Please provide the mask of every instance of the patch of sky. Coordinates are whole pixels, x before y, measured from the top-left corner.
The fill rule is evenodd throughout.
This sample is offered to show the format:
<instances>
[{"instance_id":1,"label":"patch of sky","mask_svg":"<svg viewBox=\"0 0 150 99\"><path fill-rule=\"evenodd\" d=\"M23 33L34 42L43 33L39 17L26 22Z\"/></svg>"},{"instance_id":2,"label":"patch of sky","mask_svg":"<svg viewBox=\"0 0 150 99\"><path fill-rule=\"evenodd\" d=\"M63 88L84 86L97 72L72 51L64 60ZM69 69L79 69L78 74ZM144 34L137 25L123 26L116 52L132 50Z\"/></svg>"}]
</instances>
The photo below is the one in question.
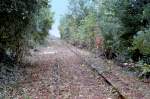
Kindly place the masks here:
<instances>
[{"instance_id":1,"label":"patch of sky","mask_svg":"<svg viewBox=\"0 0 150 99\"><path fill-rule=\"evenodd\" d=\"M66 0L52 0L51 3L52 7L52 11L55 13L54 16L54 23L51 30L49 31L50 35L57 37L60 37L60 34L59 29L58 29L61 17L63 15L66 13L67 13L67 11L68 1Z\"/></svg>"}]
</instances>

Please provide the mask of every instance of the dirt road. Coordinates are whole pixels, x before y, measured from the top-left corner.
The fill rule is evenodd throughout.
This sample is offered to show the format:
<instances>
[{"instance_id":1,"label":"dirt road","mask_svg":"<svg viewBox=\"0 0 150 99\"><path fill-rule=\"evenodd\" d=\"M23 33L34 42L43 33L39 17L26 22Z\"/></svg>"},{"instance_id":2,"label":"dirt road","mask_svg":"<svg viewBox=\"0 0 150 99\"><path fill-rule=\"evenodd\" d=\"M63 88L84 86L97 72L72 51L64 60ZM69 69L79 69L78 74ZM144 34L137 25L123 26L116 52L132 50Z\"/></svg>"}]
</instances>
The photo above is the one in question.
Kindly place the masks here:
<instances>
[{"instance_id":1,"label":"dirt road","mask_svg":"<svg viewBox=\"0 0 150 99\"><path fill-rule=\"evenodd\" d=\"M118 94L113 87L108 84L104 79L97 74L92 71L85 63L82 58L75 54L63 41L59 40L54 40L50 42L50 44L46 47L42 47L38 48L38 50L32 53L32 57L30 59L31 63L32 61L32 65L27 66L23 73L23 77L10 92L8 97L14 99L119 99ZM88 52L84 52L84 54L88 54Z\"/></svg>"}]
</instances>

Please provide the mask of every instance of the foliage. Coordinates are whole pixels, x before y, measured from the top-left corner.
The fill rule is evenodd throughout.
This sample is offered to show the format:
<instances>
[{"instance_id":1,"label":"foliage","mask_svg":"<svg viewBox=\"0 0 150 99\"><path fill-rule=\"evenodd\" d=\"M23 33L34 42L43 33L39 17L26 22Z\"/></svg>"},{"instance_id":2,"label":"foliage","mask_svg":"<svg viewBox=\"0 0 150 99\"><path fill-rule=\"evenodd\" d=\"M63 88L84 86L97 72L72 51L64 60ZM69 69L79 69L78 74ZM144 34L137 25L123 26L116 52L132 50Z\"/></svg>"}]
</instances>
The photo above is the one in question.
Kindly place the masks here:
<instances>
[{"instance_id":1,"label":"foliage","mask_svg":"<svg viewBox=\"0 0 150 99\"><path fill-rule=\"evenodd\" d=\"M34 41L36 42L34 43L40 43L40 44L44 42L45 37L48 35L49 31L49 28L50 30L53 22L53 14L50 10L50 9L46 7L47 8L41 8L39 12L39 14L38 12L35 16L34 14L34 19L33 28L31 32L32 33L31 37L32 36Z\"/></svg>"},{"instance_id":2,"label":"foliage","mask_svg":"<svg viewBox=\"0 0 150 99\"><path fill-rule=\"evenodd\" d=\"M146 64L145 64L141 67L141 71L140 76L144 76L148 78L150 75L150 65Z\"/></svg>"},{"instance_id":3,"label":"foliage","mask_svg":"<svg viewBox=\"0 0 150 99\"><path fill-rule=\"evenodd\" d=\"M150 65L147 64L142 61L137 62L139 63L135 63L137 64L133 67L131 68L134 69L137 73L138 71L138 76L142 78L149 78L150 76Z\"/></svg>"},{"instance_id":4,"label":"foliage","mask_svg":"<svg viewBox=\"0 0 150 99\"><path fill-rule=\"evenodd\" d=\"M135 61L143 61L143 62L140 68L138 65L138 69L136 69L141 75L142 76L149 75L149 67L150 49L150 43L149 36L150 36L149 32L150 18L149 14L150 8L149 10L150 5L150 1L148 0L142 0L144 1L136 0L137 1L133 0L103 0L100 2L102 2L100 6L99 4L99 21L102 32L101 32L105 40L105 49L107 50L109 49L110 50L119 56L123 56L127 59L131 59L131 58Z\"/></svg>"},{"instance_id":5,"label":"foliage","mask_svg":"<svg viewBox=\"0 0 150 99\"><path fill-rule=\"evenodd\" d=\"M35 41L34 38L41 37L43 37L38 39L38 40L43 39L48 35L48 28L50 28L52 23L52 13L49 11L48 10L48 0L17 0L19 1L13 0L2 0L0 6L0 49L5 51L1 52L4 53L8 54L13 57L18 61L21 61L21 57L27 52L30 44ZM47 13L50 15L48 17L47 14L45 18L44 14Z\"/></svg>"},{"instance_id":6,"label":"foliage","mask_svg":"<svg viewBox=\"0 0 150 99\"><path fill-rule=\"evenodd\" d=\"M100 18L99 16L99 21L103 36L105 40L105 49L111 49L111 50L119 55L120 54L124 54L128 59L132 58L134 60L138 60L141 55L140 54L144 55L143 54L145 53L138 53L136 50L138 49L131 50L134 44L132 44L133 42L134 37L141 31L146 27L149 25L149 16L148 11L149 13L149 1L142 1L124 0L102 0L101 3L101 5L99 5L99 12ZM144 47L144 48L149 49L149 48ZM145 38L143 37L143 39L147 39ZM147 46L149 45L144 44ZM135 59L136 58L138 59Z\"/></svg>"},{"instance_id":7,"label":"foliage","mask_svg":"<svg viewBox=\"0 0 150 99\"><path fill-rule=\"evenodd\" d=\"M116 3L119 1L115 0L102 0L100 5L98 7L98 20L101 31L100 33L101 33L104 39L104 42L105 54L107 54L107 56L112 56L112 58L117 55L114 55L114 53L119 54L117 53L123 52L123 51L125 48L124 44L122 43L126 42L120 38L123 33L122 29L121 20L119 20L119 17L118 19L116 12L117 14L116 9ZM108 55L109 54L111 55Z\"/></svg>"},{"instance_id":8,"label":"foliage","mask_svg":"<svg viewBox=\"0 0 150 99\"><path fill-rule=\"evenodd\" d=\"M142 55L146 55L150 54L150 29L142 31L141 32L140 30L134 38L133 43L133 49L139 49L140 53L144 54Z\"/></svg>"},{"instance_id":9,"label":"foliage","mask_svg":"<svg viewBox=\"0 0 150 99\"><path fill-rule=\"evenodd\" d=\"M67 15L63 17L61 21L61 25L60 25L59 29L61 32L61 37L66 40L67 40L67 41L72 39L73 40L75 39L70 37L74 36L72 35L74 34L78 31L76 30L77 28L77 23L75 19L70 15Z\"/></svg>"},{"instance_id":10,"label":"foliage","mask_svg":"<svg viewBox=\"0 0 150 99\"><path fill-rule=\"evenodd\" d=\"M92 48L94 47L95 37L95 35L100 31L96 31L97 26L97 22L96 12L94 10L93 1L91 0L79 0L73 1L75 0L70 0L69 3L70 3L68 15L67 13L62 19L60 23L61 23L59 28L60 30L62 39L64 39L71 42L72 44L82 46L80 47Z\"/></svg>"},{"instance_id":11,"label":"foliage","mask_svg":"<svg viewBox=\"0 0 150 99\"><path fill-rule=\"evenodd\" d=\"M113 58L117 56L118 60L120 56L124 56L123 57L121 61L123 62L131 60L134 62L142 61L145 63L149 64L150 52L150 38L149 40L150 32L150 0L69 0L69 10L67 14L62 18L60 26L60 30L62 39L73 42L74 45L80 45L85 46L89 48L94 48L95 38L98 34L104 37L104 51L105 55L110 56Z\"/></svg>"},{"instance_id":12,"label":"foliage","mask_svg":"<svg viewBox=\"0 0 150 99\"><path fill-rule=\"evenodd\" d=\"M90 14L86 16L82 21L81 19L81 24L78 31L80 34L79 33L79 38L81 41L81 43L86 43L84 44L89 45L89 47L93 47L91 48L96 47L94 45L96 33L95 28L96 30L96 15L95 17L94 13L90 13Z\"/></svg>"}]
</instances>

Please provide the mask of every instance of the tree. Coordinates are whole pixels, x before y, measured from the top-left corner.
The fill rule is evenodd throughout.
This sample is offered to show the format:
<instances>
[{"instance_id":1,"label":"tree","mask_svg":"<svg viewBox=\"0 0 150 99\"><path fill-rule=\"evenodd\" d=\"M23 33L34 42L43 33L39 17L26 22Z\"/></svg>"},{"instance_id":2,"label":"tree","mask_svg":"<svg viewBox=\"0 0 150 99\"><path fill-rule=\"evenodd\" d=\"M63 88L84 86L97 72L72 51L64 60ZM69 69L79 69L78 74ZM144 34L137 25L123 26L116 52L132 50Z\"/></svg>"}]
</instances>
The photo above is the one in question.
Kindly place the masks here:
<instances>
[{"instance_id":1,"label":"tree","mask_svg":"<svg viewBox=\"0 0 150 99\"><path fill-rule=\"evenodd\" d=\"M29 41L33 40L35 35L39 35L43 34L42 31L45 32L47 32L47 30L50 26L51 28L52 20L52 16L49 17L49 18L43 20L35 17L40 16L42 15L40 11L42 11L42 9L46 9L44 10L45 12L47 8L48 10L48 0L38 0L40 1L34 0L2 0L0 6L0 49L4 50L3 54L4 53L9 54L9 55L14 57L17 61L21 61L21 58L27 50L31 42ZM43 30L40 32L33 33L32 31L37 31L37 28L39 24L37 21L40 21L44 27ZM44 37L48 34L44 34L44 36L42 37ZM50 14L51 15L51 12L47 12Z\"/></svg>"},{"instance_id":2,"label":"tree","mask_svg":"<svg viewBox=\"0 0 150 99\"><path fill-rule=\"evenodd\" d=\"M127 58L132 58L132 56L136 56L137 60L141 53L140 52L138 56L137 53L133 53L136 51L131 51L130 48L132 48L133 44L132 45L134 36L136 36L138 32L142 30L142 32L144 28L148 28L149 26L149 13L148 15L149 0L142 0L144 1L138 0L101 0L101 2L98 0L96 0L96 1L98 8L97 13L98 11L98 17L102 35L103 35L104 39L105 48L108 49L106 48L112 49L115 53L120 54L127 56Z\"/></svg>"},{"instance_id":3,"label":"tree","mask_svg":"<svg viewBox=\"0 0 150 99\"><path fill-rule=\"evenodd\" d=\"M95 35L96 35L95 31L94 31L97 26L96 14L94 4L95 3L91 0L69 0L69 10L68 14L67 14L62 18L60 26L61 36L64 39L70 40L74 45L86 46L87 48L94 47L93 44L95 39Z\"/></svg>"},{"instance_id":4,"label":"tree","mask_svg":"<svg viewBox=\"0 0 150 99\"><path fill-rule=\"evenodd\" d=\"M89 46L94 49L93 42L94 44L95 35L99 34L103 36L104 40L104 44L105 52L111 52L110 54L114 53L118 56L122 55L121 56L128 60L128 59L139 60L140 57L144 55L145 57L145 53L140 50L143 50L143 48L137 46L139 42L140 41L136 40L140 38L146 40L145 34L146 35L148 35L150 26L150 0L69 0L70 2L69 10L68 14L63 17L60 27L60 30L63 38L70 40L78 45L84 45ZM99 27L98 31L94 31L96 27ZM144 45L144 49L150 48ZM150 53L147 53L146 56L149 56ZM140 31L141 35L138 34Z\"/></svg>"}]
</instances>

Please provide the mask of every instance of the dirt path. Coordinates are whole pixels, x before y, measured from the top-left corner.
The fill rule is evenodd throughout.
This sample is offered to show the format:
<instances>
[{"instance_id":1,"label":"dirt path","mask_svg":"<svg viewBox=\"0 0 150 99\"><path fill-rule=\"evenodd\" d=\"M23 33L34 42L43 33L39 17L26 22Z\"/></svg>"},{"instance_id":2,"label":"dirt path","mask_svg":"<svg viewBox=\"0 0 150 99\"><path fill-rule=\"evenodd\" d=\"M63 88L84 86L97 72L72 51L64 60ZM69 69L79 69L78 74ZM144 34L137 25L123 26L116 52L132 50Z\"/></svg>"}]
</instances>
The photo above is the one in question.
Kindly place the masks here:
<instances>
[{"instance_id":1,"label":"dirt path","mask_svg":"<svg viewBox=\"0 0 150 99\"><path fill-rule=\"evenodd\" d=\"M84 62L84 61L71 50L60 40L52 41L49 47L42 47L38 49L39 51L32 53L33 55L30 59L33 65L32 66L28 66L24 72L24 76L18 83L10 92L8 97L12 99L119 99L118 97L118 93L114 90L112 86L111 86L101 77L97 74L92 71ZM89 53L84 53L87 54Z\"/></svg>"}]
</instances>

